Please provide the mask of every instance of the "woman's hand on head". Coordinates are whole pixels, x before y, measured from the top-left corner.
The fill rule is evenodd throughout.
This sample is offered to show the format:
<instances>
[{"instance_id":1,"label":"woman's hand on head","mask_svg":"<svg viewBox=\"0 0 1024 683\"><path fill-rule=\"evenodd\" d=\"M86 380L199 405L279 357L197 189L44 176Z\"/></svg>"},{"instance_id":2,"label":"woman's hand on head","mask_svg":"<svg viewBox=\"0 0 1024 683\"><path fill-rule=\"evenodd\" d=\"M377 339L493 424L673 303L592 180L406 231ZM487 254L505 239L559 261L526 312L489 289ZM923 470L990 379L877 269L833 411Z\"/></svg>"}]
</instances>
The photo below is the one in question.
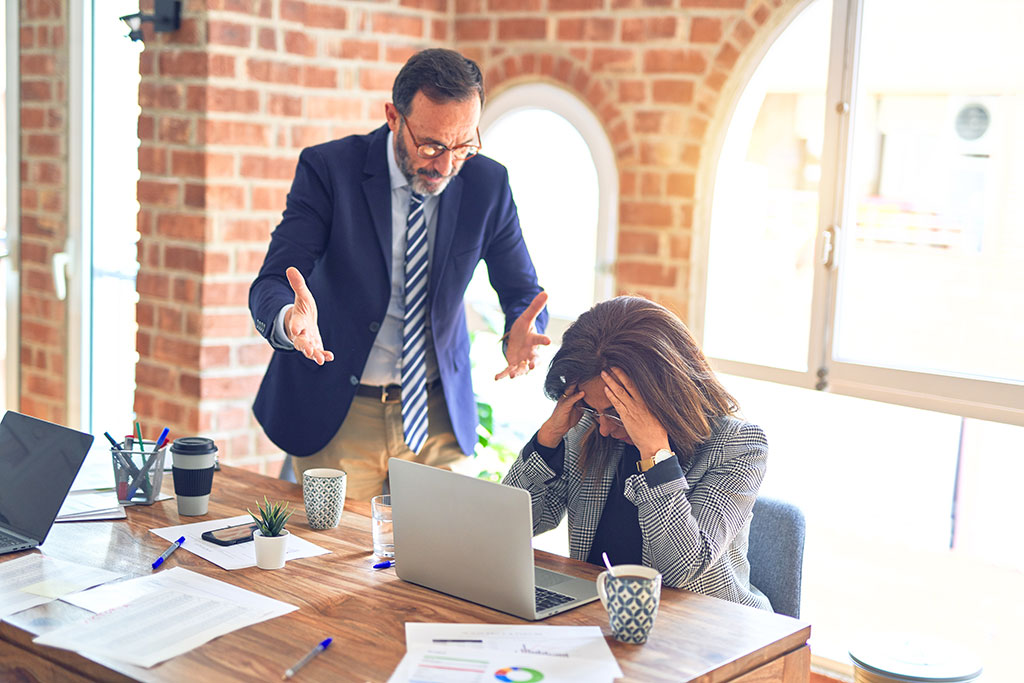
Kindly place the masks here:
<instances>
[{"instance_id":1,"label":"woman's hand on head","mask_svg":"<svg viewBox=\"0 0 1024 683\"><path fill-rule=\"evenodd\" d=\"M639 451L642 458L651 458L660 449L670 449L667 430L647 407L636 386L621 368L612 368L610 372L602 370L602 378L606 384L605 392L622 421L630 439Z\"/></svg>"},{"instance_id":2,"label":"woman's hand on head","mask_svg":"<svg viewBox=\"0 0 1024 683\"><path fill-rule=\"evenodd\" d=\"M580 391L577 386L573 385L566 388L566 390L558 400L552 414L538 431L537 439L541 446L554 449L559 444L566 433L580 421L582 413L577 404L584 396L584 392Z\"/></svg>"}]
</instances>

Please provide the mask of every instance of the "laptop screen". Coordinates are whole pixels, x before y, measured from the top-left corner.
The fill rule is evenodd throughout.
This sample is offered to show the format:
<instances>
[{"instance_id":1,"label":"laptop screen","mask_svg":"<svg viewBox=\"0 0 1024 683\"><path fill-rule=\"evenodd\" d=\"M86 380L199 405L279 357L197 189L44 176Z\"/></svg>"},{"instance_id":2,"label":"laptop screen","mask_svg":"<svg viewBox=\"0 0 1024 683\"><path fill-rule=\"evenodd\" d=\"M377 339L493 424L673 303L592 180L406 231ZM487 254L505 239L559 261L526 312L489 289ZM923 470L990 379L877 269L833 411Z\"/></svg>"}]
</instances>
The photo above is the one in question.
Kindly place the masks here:
<instances>
[{"instance_id":1,"label":"laptop screen","mask_svg":"<svg viewBox=\"0 0 1024 683\"><path fill-rule=\"evenodd\" d=\"M8 410L0 423L0 525L40 542L45 538L93 442L94 436Z\"/></svg>"}]
</instances>

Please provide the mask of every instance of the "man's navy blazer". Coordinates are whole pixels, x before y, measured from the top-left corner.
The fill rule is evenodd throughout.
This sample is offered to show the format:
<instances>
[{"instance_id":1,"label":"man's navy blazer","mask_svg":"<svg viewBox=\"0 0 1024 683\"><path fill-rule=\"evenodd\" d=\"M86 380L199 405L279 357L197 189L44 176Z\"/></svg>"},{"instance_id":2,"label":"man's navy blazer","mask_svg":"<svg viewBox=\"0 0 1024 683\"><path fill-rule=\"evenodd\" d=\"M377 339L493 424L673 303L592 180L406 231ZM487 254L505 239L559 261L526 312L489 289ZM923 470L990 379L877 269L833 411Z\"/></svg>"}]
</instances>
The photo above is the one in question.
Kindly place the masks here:
<instances>
[{"instance_id":1,"label":"man's navy blazer","mask_svg":"<svg viewBox=\"0 0 1024 683\"><path fill-rule=\"evenodd\" d=\"M301 457L321 450L337 432L348 411L371 348L386 313L391 291L392 245L391 187L386 152L388 128L384 126L367 135L351 136L302 150L281 223L274 230L263 266L250 289L249 304L257 330L269 340L278 311L295 300L284 271L292 265L302 273L316 301L323 346L335 354L335 360L319 366L295 350L275 350L254 402L254 414L271 440L285 452ZM428 302L434 349L454 432L462 451L470 455L476 442L477 409L471 382L469 347L463 297L478 262L483 258L506 318L505 332L541 289L522 236L505 167L480 155L468 160L440 196L429 276ZM546 328L547 310L536 319L539 332Z\"/></svg>"}]
</instances>

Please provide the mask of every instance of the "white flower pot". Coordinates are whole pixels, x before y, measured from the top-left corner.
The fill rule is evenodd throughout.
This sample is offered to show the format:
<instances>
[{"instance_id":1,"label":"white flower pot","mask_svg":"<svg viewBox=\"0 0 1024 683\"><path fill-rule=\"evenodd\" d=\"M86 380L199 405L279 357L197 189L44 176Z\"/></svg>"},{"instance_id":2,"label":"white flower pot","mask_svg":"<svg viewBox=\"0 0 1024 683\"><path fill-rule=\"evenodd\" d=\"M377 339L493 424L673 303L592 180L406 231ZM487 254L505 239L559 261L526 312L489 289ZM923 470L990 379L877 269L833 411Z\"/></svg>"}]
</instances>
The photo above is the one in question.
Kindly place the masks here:
<instances>
[{"instance_id":1,"label":"white flower pot","mask_svg":"<svg viewBox=\"0 0 1024 683\"><path fill-rule=\"evenodd\" d=\"M268 537L263 536L260 531L256 530L253 535L256 566L262 569L279 569L284 567L289 531L284 530L280 536Z\"/></svg>"}]
</instances>

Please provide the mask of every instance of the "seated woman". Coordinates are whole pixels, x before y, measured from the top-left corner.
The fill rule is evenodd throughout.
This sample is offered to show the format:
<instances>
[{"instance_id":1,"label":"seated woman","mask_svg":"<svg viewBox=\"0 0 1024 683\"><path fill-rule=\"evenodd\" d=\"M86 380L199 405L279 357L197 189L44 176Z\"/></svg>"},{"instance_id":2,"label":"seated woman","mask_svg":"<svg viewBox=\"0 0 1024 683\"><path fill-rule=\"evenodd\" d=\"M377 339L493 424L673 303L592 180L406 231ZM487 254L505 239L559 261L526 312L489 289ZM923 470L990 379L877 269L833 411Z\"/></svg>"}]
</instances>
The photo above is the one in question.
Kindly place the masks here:
<instances>
[{"instance_id":1,"label":"seated woman","mask_svg":"<svg viewBox=\"0 0 1024 683\"><path fill-rule=\"evenodd\" d=\"M503 481L528 491L532 496L534 535L556 527L567 512L571 557L600 565L605 551L613 564L643 564L661 572L665 584L760 608L772 609L766 597L749 583L749 564L746 557L751 512L766 468L767 444L762 430L733 416L739 407L715 377L704 356L680 319L662 306L640 297L620 297L595 305L568 328L546 376L545 394L557 402L552 414L522 451Z\"/></svg>"}]
</instances>

